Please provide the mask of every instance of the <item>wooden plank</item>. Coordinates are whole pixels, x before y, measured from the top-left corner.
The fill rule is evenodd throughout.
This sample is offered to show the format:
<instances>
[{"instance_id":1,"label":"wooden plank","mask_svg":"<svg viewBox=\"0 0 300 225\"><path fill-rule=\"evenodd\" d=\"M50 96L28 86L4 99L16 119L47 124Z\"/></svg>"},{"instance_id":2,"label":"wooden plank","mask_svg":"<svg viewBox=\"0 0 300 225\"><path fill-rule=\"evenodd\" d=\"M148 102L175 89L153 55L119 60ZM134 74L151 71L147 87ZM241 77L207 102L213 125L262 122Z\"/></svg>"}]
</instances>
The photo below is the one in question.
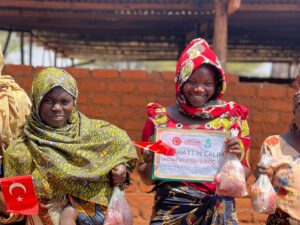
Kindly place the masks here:
<instances>
[{"instance_id":1,"label":"wooden plank","mask_svg":"<svg viewBox=\"0 0 300 225\"><path fill-rule=\"evenodd\" d=\"M227 46L228 26L227 5L227 0L215 0L215 20L214 24L215 24L214 28L213 41L213 49L218 57L224 69L225 69L226 65L227 55Z\"/></svg>"},{"instance_id":2,"label":"wooden plank","mask_svg":"<svg viewBox=\"0 0 300 225\"><path fill-rule=\"evenodd\" d=\"M300 3L286 4L249 4L243 3L240 8L240 11L253 11L257 12L261 11L262 12L268 12L266 11L273 12L285 12L283 11L290 12L299 12L300 10Z\"/></svg>"},{"instance_id":3,"label":"wooden plank","mask_svg":"<svg viewBox=\"0 0 300 225\"><path fill-rule=\"evenodd\" d=\"M97 3L79 2L65 2L61 1L57 2L43 1L34 1L26 0L28 1L18 0L0 0L0 7L16 7L21 8L44 9L56 9L63 10L61 9L70 10L114 10L146 10L144 9L151 10L159 10L163 9L171 11L172 10L199 10L197 11L205 10L209 10L213 9L213 4L201 4L201 2L197 3L193 2L173 3L164 2L166 3L105 3L101 2Z\"/></svg>"},{"instance_id":4,"label":"wooden plank","mask_svg":"<svg viewBox=\"0 0 300 225\"><path fill-rule=\"evenodd\" d=\"M158 22L150 21L141 21L137 20L129 21L125 20L121 21L115 21L95 20L89 19L85 20L80 17L68 18L46 17L35 17L22 15L22 16L11 16L7 17L2 15L0 10L0 24L19 24L25 26L23 27L29 26L32 24L41 24L47 28L48 23L50 25L56 25L60 27L80 27L78 26L96 27L99 29L105 29L110 30L114 29L118 30L122 29L123 30L148 29L157 29L155 30L164 29L180 29L184 30L193 29L195 25L189 21L180 20L175 23L171 23L168 21L156 21Z\"/></svg>"},{"instance_id":5,"label":"wooden plank","mask_svg":"<svg viewBox=\"0 0 300 225\"><path fill-rule=\"evenodd\" d=\"M197 19L210 19L213 14L212 12L203 13L203 14L196 12L190 14L180 14L176 15L174 14L170 14L150 15L152 14L144 15L135 15L117 14L113 12L104 14L100 12L95 13L91 12L77 12L77 13L70 11L34 11L28 10L24 11L20 10L12 10L4 9L0 8L0 15L2 18L17 17L20 19L33 18L39 19L44 21L51 18L71 19L78 18L85 20L93 21L98 20L102 21L104 20L110 22L120 22L125 20L128 21L154 21L159 23L164 21L167 22L180 21L193 22Z\"/></svg>"}]
</instances>

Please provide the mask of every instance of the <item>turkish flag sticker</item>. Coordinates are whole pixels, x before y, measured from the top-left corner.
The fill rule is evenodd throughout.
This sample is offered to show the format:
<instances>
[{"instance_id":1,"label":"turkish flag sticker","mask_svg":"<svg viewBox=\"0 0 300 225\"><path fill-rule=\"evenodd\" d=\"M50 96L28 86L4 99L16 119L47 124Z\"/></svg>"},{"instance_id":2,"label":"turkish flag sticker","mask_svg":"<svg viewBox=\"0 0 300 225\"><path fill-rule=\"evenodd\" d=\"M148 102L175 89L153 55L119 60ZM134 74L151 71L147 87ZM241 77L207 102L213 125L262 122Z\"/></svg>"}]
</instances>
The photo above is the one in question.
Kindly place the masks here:
<instances>
[{"instance_id":1,"label":"turkish flag sticker","mask_svg":"<svg viewBox=\"0 0 300 225\"><path fill-rule=\"evenodd\" d=\"M166 156L174 156L176 153L176 149L175 149L161 141L162 140L158 140L158 141L154 143L150 142L132 142L135 146L139 147L145 150L148 150L154 152L158 154L162 154Z\"/></svg>"},{"instance_id":2,"label":"turkish flag sticker","mask_svg":"<svg viewBox=\"0 0 300 225\"><path fill-rule=\"evenodd\" d=\"M38 201L35 195L34 186L33 187L32 175L26 176L21 176L2 178L0 180L1 187L5 202L7 206L7 212L12 212L25 215L34 215L38 214Z\"/></svg>"}]
</instances>

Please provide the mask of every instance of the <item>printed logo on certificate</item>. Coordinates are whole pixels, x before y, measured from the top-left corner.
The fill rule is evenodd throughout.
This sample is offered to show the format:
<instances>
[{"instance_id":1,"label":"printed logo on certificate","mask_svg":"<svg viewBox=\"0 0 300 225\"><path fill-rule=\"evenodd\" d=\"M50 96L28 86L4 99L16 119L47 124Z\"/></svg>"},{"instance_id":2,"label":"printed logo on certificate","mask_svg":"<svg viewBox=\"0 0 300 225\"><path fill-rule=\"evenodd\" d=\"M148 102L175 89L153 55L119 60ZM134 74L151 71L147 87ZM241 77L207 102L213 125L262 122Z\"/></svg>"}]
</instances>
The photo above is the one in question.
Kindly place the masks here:
<instances>
[{"instance_id":1,"label":"printed logo on certificate","mask_svg":"<svg viewBox=\"0 0 300 225\"><path fill-rule=\"evenodd\" d=\"M166 156L159 154L155 154L152 178L158 180L181 180L199 182L201 181L212 182L214 176L215 176L224 157L225 144L225 140L227 137L227 133L221 131L197 130L174 129L168 128L156 128L156 140L161 140L166 144L176 149L176 154L173 156Z\"/></svg>"}]
</instances>

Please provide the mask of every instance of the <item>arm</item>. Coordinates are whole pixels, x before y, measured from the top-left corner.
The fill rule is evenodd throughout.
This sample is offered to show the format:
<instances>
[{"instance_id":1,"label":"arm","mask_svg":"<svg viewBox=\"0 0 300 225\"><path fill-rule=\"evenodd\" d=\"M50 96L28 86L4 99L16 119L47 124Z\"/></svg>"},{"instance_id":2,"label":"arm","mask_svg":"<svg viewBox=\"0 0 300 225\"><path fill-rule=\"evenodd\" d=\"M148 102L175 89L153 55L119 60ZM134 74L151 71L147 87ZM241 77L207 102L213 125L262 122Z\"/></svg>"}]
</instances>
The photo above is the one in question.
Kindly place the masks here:
<instances>
[{"instance_id":1,"label":"arm","mask_svg":"<svg viewBox=\"0 0 300 225\"><path fill-rule=\"evenodd\" d=\"M272 157L273 160L275 156L276 158L276 151L273 151L277 148L280 148L280 143L279 136L273 135L275 136L271 136L265 139L261 147L260 160L255 169L254 174L257 179L260 174L266 174L270 180L272 182L274 175L274 170L272 166L272 163L262 163L262 155L265 154L271 157Z\"/></svg>"},{"instance_id":2,"label":"arm","mask_svg":"<svg viewBox=\"0 0 300 225\"><path fill-rule=\"evenodd\" d=\"M153 152L147 151L148 152L144 152L143 159L138 160L137 171L143 182L145 184L149 186L154 184L154 182L152 179L152 171L154 154Z\"/></svg>"},{"instance_id":3,"label":"arm","mask_svg":"<svg viewBox=\"0 0 300 225\"><path fill-rule=\"evenodd\" d=\"M0 214L1 214L7 217L9 216L9 213L6 212L6 204L5 204L2 192L0 192ZM1 223L1 219L0 221Z\"/></svg>"},{"instance_id":4,"label":"arm","mask_svg":"<svg viewBox=\"0 0 300 225\"><path fill-rule=\"evenodd\" d=\"M114 186L120 186L124 185L127 179L127 175L128 173L125 165L123 164L121 164L117 166L112 170L112 182Z\"/></svg>"},{"instance_id":5,"label":"arm","mask_svg":"<svg viewBox=\"0 0 300 225\"><path fill-rule=\"evenodd\" d=\"M154 184L154 182L152 179L152 174L153 160L154 156L153 152L147 151L143 152L142 150L141 152L141 156L137 163L137 171L143 183L149 186ZM154 133L154 125L152 121L148 119L145 124L143 131L142 141L149 141L153 135Z\"/></svg>"}]
</instances>

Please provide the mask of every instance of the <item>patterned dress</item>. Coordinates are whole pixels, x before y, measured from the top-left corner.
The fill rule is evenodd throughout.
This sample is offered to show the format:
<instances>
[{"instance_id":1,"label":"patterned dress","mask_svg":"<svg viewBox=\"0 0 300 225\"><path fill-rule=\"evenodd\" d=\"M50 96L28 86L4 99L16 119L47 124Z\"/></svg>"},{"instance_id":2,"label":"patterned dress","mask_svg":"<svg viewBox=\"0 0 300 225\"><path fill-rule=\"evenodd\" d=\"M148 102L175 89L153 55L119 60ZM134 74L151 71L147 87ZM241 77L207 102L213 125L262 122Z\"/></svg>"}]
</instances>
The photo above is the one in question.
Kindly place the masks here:
<instances>
[{"instance_id":1,"label":"patterned dress","mask_svg":"<svg viewBox=\"0 0 300 225\"><path fill-rule=\"evenodd\" d=\"M268 154L274 158L274 163L272 166L274 169L275 174L272 183L277 194L277 209L275 214L269 216L267 223L269 225L279 225L300 224L300 158L300 154L291 146L279 135L274 135L267 138L262 145L261 154Z\"/></svg>"},{"instance_id":2,"label":"patterned dress","mask_svg":"<svg viewBox=\"0 0 300 225\"><path fill-rule=\"evenodd\" d=\"M95 224L100 225L103 223L105 215L104 211L108 204L112 193L112 189L110 173L113 168L120 164L125 164L128 171L132 171L135 165L136 157L136 152L126 132L107 122L88 118L76 110L76 102L78 94L76 82L73 77L63 70L52 68L47 68L38 73L33 82L32 89L33 107L30 116L25 125L24 135L11 144L5 153L4 167L6 177L31 174L33 178L36 194L40 204L40 217L43 223L49 225L54 224L58 224L61 210L68 204L72 205L77 211L78 224ZM52 89L57 86L61 87L67 92L74 97L75 107L66 125L60 128L54 128L42 122L39 115L39 110L42 99Z\"/></svg>"},{"instance_id":3,"label":"patterned dress","mask_svg":"<svg viewBox=\"0 0 300 225\"><path fill-rule=\"evenodd\" d=\"M170 182L157 182L153 190L155 190L155 203L153 210L151 221L151 225L196 225L238 224L237 216L234 199L231 197L223 197L214 195L215 187L214 183ZM242 121L240 117L233 117L230 119L223 117L217 118L207 123L192 128L186 125L179 123L168 116L165 108L155 103L150 103L147 109L150 118L145 124L143 137L144 141L153 139L154 130L154 126L178 129L198 129L217 130L231 133L236 136L241 140L242 152L241 162L244 166L249 168L249 130L246 119Z\"/></svg>"},{"instance_id":4,"label":"patterned dress","mask_svg":"<svg viewBox=\"0 0 300 225\"><path fill-rule=\"evenodd\" d=\"M185 124L179 123L169 116L165 108L155 103L148 104L147 111L149 119L146 123L143 134L143 141L148 141L154 133L154 126L178 129L197 129L216 130L228 132L230 136L236 137L240 140L240 144L242 151L241 162L245 167L249 167L249 147L250 141L249 134L249 130L247 122L248 109L232 101L228 102L221 99L226 89L225 74L218 59L215 54L209 47L208 43L204 39L198 38L191 41L179 58L176 68L175 86L177 106L178 111L187 117L196 118L201 122L210 121L206 123L192 128ZM171 182L157 182L154 188L156 193L151 225L213 225L238 224L234 199L231 197L222 197L215 195L215 185L211 183ZM203 65L209 67L214 73L215 86L214 93L202 107L195 107L190 104L182 92L183 87L193 73Z\"/></svg>"}]
</instances>

